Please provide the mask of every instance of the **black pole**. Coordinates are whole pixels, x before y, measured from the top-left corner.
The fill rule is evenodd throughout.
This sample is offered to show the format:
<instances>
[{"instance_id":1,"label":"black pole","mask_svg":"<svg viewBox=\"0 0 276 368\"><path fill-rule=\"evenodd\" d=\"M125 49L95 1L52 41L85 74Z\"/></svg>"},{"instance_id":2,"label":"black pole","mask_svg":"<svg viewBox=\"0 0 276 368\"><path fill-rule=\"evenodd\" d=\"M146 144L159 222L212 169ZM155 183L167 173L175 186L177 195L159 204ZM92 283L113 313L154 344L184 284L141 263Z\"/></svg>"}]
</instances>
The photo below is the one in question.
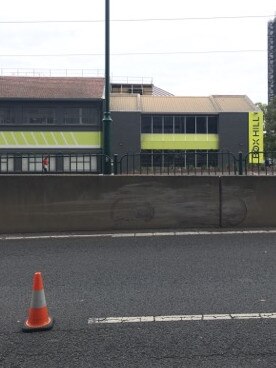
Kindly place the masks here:
<instances>
[{"instance_id":1,"label":"black pole","mask_svg":"<svg viewBox=\"0 0 276 368\"><path fill-rule=\"evenodd\" d=\"M103 120L103 131L104 135L103 140L103 152L105 156L105 174L110 174L111 141L111 133L110 135L111 125L112 121L110 113L110 9L109 0L105 0L105 108Z\"/></svg>"},{"instance_id":2,"label":"black pole","mask_svg":"<svg viewBox=\"0 0 276 368\"><path fill-rule=\"evenodd\" d=\"M240 152L238 154L238 169L239 175L243 175L243 154L244 153Z\"/></svg>"}]
</instances>

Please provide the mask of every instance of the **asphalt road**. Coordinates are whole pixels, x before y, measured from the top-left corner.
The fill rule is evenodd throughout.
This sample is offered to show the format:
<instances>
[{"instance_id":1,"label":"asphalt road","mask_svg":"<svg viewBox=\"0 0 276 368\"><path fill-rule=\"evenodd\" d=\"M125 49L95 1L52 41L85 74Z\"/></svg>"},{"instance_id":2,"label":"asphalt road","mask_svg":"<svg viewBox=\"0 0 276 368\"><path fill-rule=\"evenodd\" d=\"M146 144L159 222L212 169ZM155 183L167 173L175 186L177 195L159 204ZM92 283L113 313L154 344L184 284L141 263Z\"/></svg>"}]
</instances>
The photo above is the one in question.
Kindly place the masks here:
<instances>
[{"instance_id":1,"label":"asphalt road","mask_svg":"<svg viewBox=\"0 0 276 368\"><path fill-rule=\"evenodd\" d=\"M89 325L88 318L107 317L247 313L276 313L276 234L240 234L222 235L204 235L98 238L0 240L0 367L6 368L105 367L208 367L212 368L233 367L276 367L276 319L161 322ZM32 278L35 271L42 271L48 308L55 319L54 329L25 335L21 330L31 300Z\"/></svg>"}]
</instances>

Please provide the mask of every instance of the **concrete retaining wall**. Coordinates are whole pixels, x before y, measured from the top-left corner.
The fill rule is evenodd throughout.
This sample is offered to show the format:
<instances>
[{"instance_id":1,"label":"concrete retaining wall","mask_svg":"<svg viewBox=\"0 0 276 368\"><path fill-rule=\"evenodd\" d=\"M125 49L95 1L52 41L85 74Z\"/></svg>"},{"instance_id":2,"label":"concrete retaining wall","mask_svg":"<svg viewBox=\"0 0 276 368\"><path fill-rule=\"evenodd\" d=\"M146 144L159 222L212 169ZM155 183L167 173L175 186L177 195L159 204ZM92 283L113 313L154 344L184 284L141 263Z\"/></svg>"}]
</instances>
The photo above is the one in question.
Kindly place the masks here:
<instances>
[{"instance_id":1,"label":"concrete retaining wall","mask_svg":"<svg viewBox=\"0 0 276 368\"><path fill-rule=\"evenodd\" d=\"M2 176L0 180L0 233L21 232L67 231L91 231L96 230L107 231L119 229L124 230L185 228L192 227L212 227L217 226L219 219L219 204L218 177L153 177L145 176L141 177L103 176L42 176L31 176Z\"/></svg>"},{"instance_id":2,"label":"concrete retaining wall","mask_svg":"<svg viewBox=\"0 0 276 368\"><path fill-rule=\"evenodd\" d=\"M126 230L161 229L212 228L221 226L226 227L255 227L276 226L276 177L203 177L181 176L177 177L129 176L93 176L89 175L51 176L44 175L10 176L0 177L0 233L71 231L103 231Z\"/></svg>"},{"instance_id":3,"label":"concrete retaining wall","mask_svg":"<svg viewBox=\"0 0 276 368\"><path fill-rule=\"evenodd\" d=\"M222 177L221 180L222 193L221 197L222 209L222 214L221 223L223 227L268 227L272 227L276 226L276 177L254 176L255 177L250 176L246 177L242 176L237 176L233 177Z\"/></svg>"}]
</instances>

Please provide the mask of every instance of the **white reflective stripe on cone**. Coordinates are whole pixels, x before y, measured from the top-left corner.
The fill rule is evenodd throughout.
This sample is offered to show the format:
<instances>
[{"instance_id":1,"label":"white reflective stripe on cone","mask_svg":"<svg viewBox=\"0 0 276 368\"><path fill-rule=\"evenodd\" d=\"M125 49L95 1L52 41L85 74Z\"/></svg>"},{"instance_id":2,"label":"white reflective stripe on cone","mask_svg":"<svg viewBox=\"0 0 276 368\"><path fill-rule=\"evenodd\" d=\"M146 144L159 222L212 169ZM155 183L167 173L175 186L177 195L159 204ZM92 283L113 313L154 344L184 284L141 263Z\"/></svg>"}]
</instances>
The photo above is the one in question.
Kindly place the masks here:
<instances>
[{"instance_id":1,"label":"white reflective stripe on cone","mask_svg":"<svg viewBox=\"0 0 276 368\"><path fill-rule=\"evenodd\" d=\"M31 303L31 307L34 308L41 308L46 306L46 302L44 290L40 290L42 291L33 291L32 296Z\"/></svg>"}]
</instances>

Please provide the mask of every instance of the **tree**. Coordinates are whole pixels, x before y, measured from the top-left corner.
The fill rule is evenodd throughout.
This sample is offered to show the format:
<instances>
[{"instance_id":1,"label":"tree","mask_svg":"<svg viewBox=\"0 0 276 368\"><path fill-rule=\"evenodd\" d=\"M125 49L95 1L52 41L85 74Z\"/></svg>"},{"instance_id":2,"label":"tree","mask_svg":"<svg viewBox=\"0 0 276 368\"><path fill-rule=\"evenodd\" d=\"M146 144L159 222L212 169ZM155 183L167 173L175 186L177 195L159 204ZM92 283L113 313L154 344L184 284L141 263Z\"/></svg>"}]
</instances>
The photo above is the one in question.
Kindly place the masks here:
<instances>
[{"instance_id":1,"label":"tree","mask_svg":"<svg viewBox=\"0 0 276 368\"><path fill-rule=\"evenodd\" d=\"M268 104L268 105L260 103L255 104L262 110L262 111L264 115L264 145L265 151L275 151L275 155L274 156L276 155L276 95Z\"/></svg>"}]
</instances>

